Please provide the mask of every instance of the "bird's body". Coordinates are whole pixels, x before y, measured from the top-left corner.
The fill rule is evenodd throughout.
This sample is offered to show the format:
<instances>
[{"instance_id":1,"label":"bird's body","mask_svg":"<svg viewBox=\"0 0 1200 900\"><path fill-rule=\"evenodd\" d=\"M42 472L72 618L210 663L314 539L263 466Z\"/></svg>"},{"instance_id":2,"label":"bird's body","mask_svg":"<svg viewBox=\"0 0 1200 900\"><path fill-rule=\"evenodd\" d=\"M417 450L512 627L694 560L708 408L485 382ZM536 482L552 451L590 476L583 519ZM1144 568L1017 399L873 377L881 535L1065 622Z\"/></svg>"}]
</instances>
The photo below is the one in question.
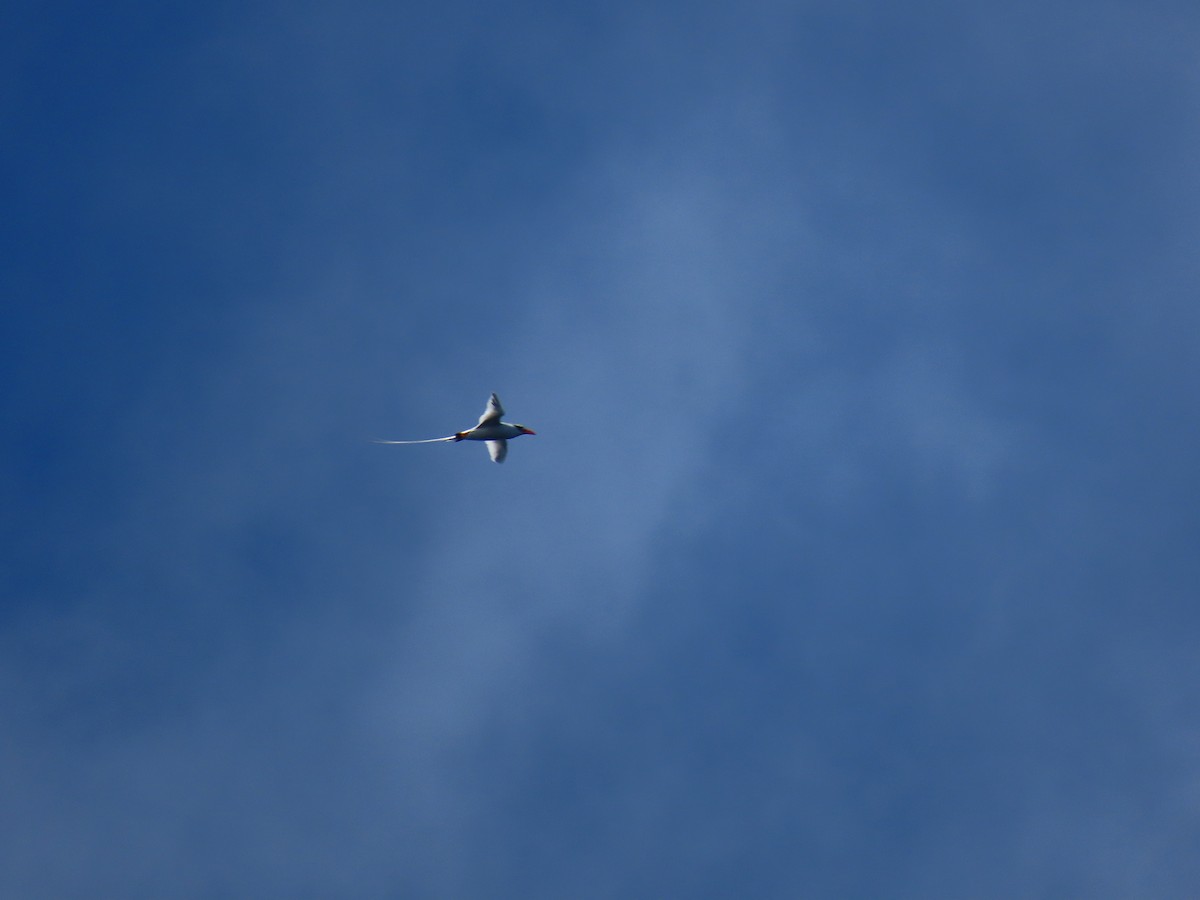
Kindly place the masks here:
<instances>
[{"instance_id":1,"label":"bird's body","mask_svg":"<svg viewBox=\"0 0 1200 900\"><path fill-rule=\"evenodd\" d=\"M408 444L442 442L456 442L464 440L482 441L487 443L489 454L493 461L499 463L503 462L507 454L507 440L527 434L532 436L535 432L523 425L508 423L501 421L504 411L496 393L492 393L485 411L474 428L456 433L447 437L418 441L375 441L384 444Z\"/></svg>"},{"instance_id":2,"label":"bird's body","mask_svg":"<svg viewBox=\"0 0 1200 900\"><path fill-rule=\"evenodd\" d=\"M532 433L524 427L502 422L498 422L476 427L468 431L460 432L454 436L456 440L475 440L479 441L498 440L504 440Z\"/></svg>"}]
</instances>

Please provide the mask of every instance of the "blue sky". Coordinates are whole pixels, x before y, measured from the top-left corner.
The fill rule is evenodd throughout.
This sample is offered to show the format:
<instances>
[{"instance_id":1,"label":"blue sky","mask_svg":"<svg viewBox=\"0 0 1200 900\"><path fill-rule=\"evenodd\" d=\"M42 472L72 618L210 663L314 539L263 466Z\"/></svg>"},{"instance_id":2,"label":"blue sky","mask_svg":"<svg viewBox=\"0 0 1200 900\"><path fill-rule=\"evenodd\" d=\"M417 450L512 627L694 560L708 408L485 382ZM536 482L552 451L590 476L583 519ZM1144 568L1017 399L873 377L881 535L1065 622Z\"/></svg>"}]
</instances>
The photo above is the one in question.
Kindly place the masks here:
<instances>
[{"instance_id":1,"label":"blue sky","mask_svg":"<svg viewBox=\"0 0 1200 900\"><path fill-rule=\"evenodd\" d=\"M1200 14L1185 3L485 3L436 4L17 5L0 40L5 185L0 478L0 894L27 897L1188 897L1200 879L1200 617L1197 246L1200 235ZM478 445L376 446L371 438L432 438L474 424L491 390L538 436L517 441L500 467Z\"/></svg>"}]
</instances>

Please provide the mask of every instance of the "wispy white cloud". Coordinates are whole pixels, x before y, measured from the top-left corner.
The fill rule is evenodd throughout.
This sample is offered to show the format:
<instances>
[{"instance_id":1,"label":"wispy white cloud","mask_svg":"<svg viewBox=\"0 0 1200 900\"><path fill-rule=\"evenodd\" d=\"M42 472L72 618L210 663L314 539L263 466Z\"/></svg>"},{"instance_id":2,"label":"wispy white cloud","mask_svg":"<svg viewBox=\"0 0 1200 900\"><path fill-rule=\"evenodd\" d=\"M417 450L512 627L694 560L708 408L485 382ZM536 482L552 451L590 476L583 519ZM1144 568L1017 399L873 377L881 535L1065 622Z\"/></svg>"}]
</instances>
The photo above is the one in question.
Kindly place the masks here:
<instances>
[{"instance_id":1,"label":"wispy white cloud","mask_svg":"<svg viewBox=\"0 0 1200 900\"><path fill-rule=\"evenodd\" d=\"M199 237L229 293L208 343L151 371L104 438L122 494L113 508L83 510L64 560L77 591L30 604L5 622L3 684L6 862L0 882L21 894L174 889L184 893L478 894L503 876L529 895L667 893L680 885L728 896L759 878L760 893L957 893L985 872L1005 894L1065 885L1175 888L1191 870L1177 849L1196 812L1177 798L1194 786L1186 692L1146 659L1183 659L1160 621L1122 652L1132 596L1152 585L1149 609L1187 635L1190 621L1158 596L1186 573L1172 548L1181 524L1105 486L1123 472L1162 500L1185 452L1148 476L1136 440L1087 442L1074 430L1159 388L1187 381L1185 309L1146 268L1110 267L1155 296L1154 314L1107 294L1087 335L1063 349L1091 278L1016 239L1034 203L992 204L996 186L968 164L940 179L941 143L955 97L1003 110L1012 146L1037 147L1042 122L1011 105L1032 83L1020 54L1046 51L1011 31L935 92L920 53L881 55L870 4L850 15L759 7L720 23L620 8L591 22L538 14L504 24L459 6L422 25L405 12L366 3L340 13L248 13L181 63L188 103L281 163L280 179L221 144L204 149L208 185L249 191L195 193L147 140L111 159L130 214L163 187ZM516 441L503 468L472 447L376 448L370 437L426 437L471 423L491 389L539 436ZM1169 777L1124 782L1140 801L1113 800L1070 772L1120 759L1175 763ZM1125 402L1075 405L1078 360L1120 385L1119 360L1135 364ZM935 16L921 44L940 65L964 63ZM1088 128L1061 128L1044 172L1057 169ZM896 91L908 91L910 122L875 113ZM1086 574L1116 555L1122 590ZM36 532L67 544L65 508ZM851 871L866 845L879 850L880 871ZM1173 433L1162 412L1140 418L1158 440ZM1081 698L1114 703L1112 728ZM1176 278L1192 270L1182 253L1164 256ZM804 873L777 867L802 844ZM1043 839L1067 829L1079 834L1070 847ZM1164 573L1150 580L1128 546Z\"/></svg>"}]
</instances>

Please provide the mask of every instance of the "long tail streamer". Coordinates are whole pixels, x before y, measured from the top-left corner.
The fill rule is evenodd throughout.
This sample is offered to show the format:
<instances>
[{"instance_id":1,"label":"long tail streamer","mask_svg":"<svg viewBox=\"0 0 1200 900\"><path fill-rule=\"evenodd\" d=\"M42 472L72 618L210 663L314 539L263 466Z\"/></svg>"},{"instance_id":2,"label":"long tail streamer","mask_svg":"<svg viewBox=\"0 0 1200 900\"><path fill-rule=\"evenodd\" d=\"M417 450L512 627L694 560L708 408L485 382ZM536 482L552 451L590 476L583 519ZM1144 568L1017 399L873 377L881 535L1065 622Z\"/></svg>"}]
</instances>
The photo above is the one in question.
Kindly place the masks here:
<instances>
[{"instance_id":1,"label":"long tail streamer","mask_svg":"<svg viewBox=\"0 0 1200 900\"><path fill-rule=\"evenodd\" d=\"M379 444L403 445L412 444L419 444L439 442L447 442L454 441L454 435L440 438L423 440L407 441L375 440L373 442Z\"/></svg>"}]
</instances>

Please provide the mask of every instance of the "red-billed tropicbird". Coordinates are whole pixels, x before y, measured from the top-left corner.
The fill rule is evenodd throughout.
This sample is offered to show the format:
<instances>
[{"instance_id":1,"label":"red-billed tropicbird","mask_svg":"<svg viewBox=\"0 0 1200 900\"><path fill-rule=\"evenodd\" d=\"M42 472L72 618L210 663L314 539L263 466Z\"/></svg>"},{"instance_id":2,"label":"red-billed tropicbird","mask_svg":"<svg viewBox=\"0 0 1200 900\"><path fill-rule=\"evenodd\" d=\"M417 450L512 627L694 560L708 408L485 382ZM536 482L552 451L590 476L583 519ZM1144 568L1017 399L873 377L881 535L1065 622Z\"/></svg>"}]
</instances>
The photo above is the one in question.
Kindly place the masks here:
<instances>
[{"instance_id":1,"label":"red-billed tropicbird","mask_svg":"<svg viewBox=\"0 0 1200 900\"><path fill-rule=\"evenodd\" d=\"M501 421L504 411L496 393L492 393L485 411L474 428L445 437L415 441L374 441L381 444L415 444L441 442L455 442L466 440L485 441L491 458L495 463L502 463L507 455L507 440L524 435L535 435L534 431L523 425L506 423Z\"/></svg>"}]
</instances>

